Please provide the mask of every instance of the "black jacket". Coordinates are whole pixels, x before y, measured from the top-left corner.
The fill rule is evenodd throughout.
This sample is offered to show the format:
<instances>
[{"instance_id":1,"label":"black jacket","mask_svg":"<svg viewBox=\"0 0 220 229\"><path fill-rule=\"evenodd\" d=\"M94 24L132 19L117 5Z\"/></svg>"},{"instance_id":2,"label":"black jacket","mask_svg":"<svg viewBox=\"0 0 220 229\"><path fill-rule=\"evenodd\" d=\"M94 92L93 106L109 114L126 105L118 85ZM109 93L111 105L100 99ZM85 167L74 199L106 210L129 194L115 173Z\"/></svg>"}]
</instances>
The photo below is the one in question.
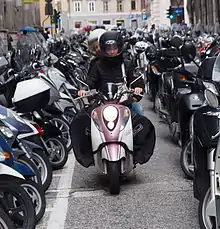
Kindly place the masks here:
<instances>
[{"instance_id":1,"label":"black jacket","mask_svg":"<svg viewBox=\"0 0 220 229\"><path fill-rule=\"evenodd\" d=\"M102 88L105 83L110 83L108 82L115 83L119 83L123 82L123 78L121 66L122 60L112 61L100 58L99 60L96 60L95 64L93 64L89 72L87 82L85 82L89 85L90 89L94 89L99 90ZM134 68L130 61L124 60L126 76L127 86L129 86L131 82L135 79L133 72ZM144 82L142 78L138 80L131 86L132 88L139 87L144 89Z\"/></svg>"},{"instance_id":2,"label":"black jacket","mask_svg":"<svg viewBox=\"0 0 220 229\"><path fill-rule=\"evenodd\" d=\"M91 60L89 65L88 76L92 73L89 73L94 70L92 70L96 64L96 62L100 59L97 57L93 57Z\"/></svg>"}]
</instances>

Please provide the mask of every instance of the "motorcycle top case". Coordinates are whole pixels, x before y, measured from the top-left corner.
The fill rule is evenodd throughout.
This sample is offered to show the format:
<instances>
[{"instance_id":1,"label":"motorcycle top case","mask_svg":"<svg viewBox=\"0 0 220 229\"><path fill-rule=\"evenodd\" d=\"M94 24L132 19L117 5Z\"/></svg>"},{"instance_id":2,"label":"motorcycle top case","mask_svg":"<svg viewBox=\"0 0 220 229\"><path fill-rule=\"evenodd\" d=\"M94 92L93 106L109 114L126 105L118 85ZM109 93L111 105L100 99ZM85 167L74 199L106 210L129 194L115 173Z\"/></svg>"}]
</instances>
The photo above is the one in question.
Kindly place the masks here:
<instances>
[{"instance_id":1,"label":"motorcycle top case","mask_svg":"<svg viewBox=\"0 0 220 229\"><path fill-rule=\"evenodd\" d=\"M15 107L16 107L18 112L24 113L36 111L44 108L48 103L50 99L50 88L43 80L39 79L32 79L24 81L18 83L14 94L13 102Z\"/></svg>"}]
</instances>

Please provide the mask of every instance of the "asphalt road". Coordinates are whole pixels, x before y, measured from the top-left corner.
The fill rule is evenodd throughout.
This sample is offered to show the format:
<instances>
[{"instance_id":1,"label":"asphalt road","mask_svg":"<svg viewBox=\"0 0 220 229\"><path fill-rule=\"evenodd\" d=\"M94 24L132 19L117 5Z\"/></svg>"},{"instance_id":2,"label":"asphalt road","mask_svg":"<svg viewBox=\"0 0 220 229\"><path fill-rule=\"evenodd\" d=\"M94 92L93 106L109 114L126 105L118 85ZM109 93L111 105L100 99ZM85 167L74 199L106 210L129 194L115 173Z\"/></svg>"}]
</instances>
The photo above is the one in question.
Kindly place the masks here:
<instances>
[{"instance_id":1,"label":"asphalt road","mask_svg":"<svg viewBox=\"0 0 220 229\"><path fill-rule=\"evenodd\" d=\"M36 229L136 229L199 229L197 214L198 202L193 198L192 181L187 180L181 170L179 162L180 148L173 144L169 139L168 128L155 114L151 108L151 104L147 99L143 101L145 111L145 115L152 121L156 128L157 140L154 154L151 159L146 165L138 166L123 183L121 188L121 192L119 196L110 196L107 190L106 180L96 172L95 168L86 169L79 165L75 160L73 154L70 154L68 162L64 169L54 172L54 176L52 184L46 195L47 201L47 208L45 216L38 225Z\"/></svg>"}]
</instances>

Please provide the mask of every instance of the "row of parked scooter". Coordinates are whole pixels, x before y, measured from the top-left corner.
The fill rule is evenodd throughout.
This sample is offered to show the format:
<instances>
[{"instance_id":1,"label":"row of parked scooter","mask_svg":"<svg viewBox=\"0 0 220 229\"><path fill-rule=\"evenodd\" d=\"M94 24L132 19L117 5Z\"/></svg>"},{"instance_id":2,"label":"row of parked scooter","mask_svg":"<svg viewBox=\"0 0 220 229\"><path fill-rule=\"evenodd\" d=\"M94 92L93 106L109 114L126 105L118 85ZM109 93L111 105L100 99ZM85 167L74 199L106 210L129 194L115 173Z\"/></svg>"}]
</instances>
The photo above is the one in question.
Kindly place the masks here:
<instances>
[{"instance_id":1,"label":"row of parked scooter","mask_svg":"<svg viewBox=\"0 0 220 229\"><path fill-rule=\"evenodd\" d=\"M31 49L31 61L22 66L19 65L18 57L22 52L11 49L10 54L6 53L0 56L0 150L0 227L4 229L22 228L23 229L34 229L37 223L44 215L46 207L45 192L50 186L52 180L53 170L62 169L68 159L68 154L71 149L71 141L69 133L69 126L73 117L75 117L83 102L74 101L74 93L79 82L75 78L84 79L88 69L88 56L85 44L76 43L77 49L72 49L67 52L59 52L64 55L57 57L45 50L43 44L39 43L32 44L28 43L25 47ZM29 36L33 36L30 32Z\"/></svg>"},{"instance_id":2,"label":"row of parked scooter","mask_svg":"<svg viewBox=\"0 0 220 229\"><path fill-rule=\"evenodd\" d=\"M186 177L193 180L193 185L194 197L199 200L199 206L198 215L201 229L211 229L220 227L220 143L219 139L220 133L220 124L219 120L220 116L220 66L219 41L219 36L215 37L214 41L203 51L202 61L198 58L197 47L195 40L189 37L183 37L176 35L172 36L168 36L159 39L158 43L148 37L145 41L146 45L144 53L146 54L147 62L146 78L148 94L153 103L153 107L155 111L168 125L172 141L181 146L180 165Z\"/></svg>"}]
</instances>

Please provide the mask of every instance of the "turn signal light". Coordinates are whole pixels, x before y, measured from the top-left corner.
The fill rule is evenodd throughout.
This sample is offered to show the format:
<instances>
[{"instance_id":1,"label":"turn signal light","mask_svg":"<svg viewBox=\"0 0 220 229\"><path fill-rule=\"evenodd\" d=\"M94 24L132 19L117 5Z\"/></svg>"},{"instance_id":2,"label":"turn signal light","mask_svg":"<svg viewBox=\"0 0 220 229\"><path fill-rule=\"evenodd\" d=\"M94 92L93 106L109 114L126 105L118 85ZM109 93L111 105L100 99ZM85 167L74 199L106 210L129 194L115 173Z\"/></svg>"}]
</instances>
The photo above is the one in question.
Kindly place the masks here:
<instances>
[{"instance_id":1,"label":"turn signal light","mask_svg":"<svg viewBox=\"0 0 220 229\"><path fill-rule=\"evenodd\" d=\"M182 80L184 81L187 80L186 76L182 74L178 74L178 75L181 81Z\"/></svg>"}]
</instances>

